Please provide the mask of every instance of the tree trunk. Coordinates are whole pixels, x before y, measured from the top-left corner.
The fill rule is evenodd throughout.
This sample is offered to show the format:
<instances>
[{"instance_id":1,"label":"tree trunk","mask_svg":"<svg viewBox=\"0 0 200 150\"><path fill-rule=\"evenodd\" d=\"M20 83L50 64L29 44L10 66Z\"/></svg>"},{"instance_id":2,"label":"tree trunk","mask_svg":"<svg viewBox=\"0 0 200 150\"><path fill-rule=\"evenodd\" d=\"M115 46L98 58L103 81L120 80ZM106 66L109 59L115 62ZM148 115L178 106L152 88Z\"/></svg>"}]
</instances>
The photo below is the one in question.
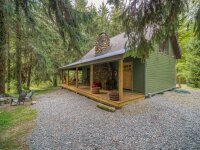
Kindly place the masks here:
<instances>
[{"instance_id":1,"label":"tree trunk","mask_svg":"<svg viewBox=\"0 0 200 150\"><path fill-rule=\"evenodd\" d=\"M31 48L30 53L30 60L29 64L28 73L27 86L28 90L30 87L31 77L32 63L33 51Z\"/></svg>"},{"instance_id":2,"label":"tree trunk","mask_svg":"<svg viewBox=\"0 0 200 150\"><path fill-rule=\"evenodd\" d=\"M53 80L53 86L56 87L57 87L57 73L54 73Z\"/></svg>"},{"instance_id":3,"label":"tree trunk","mask_svg":"<svg viewBox=\"0 0 200 150\"><path fill-rule=\"evenodd\" d=\"M8 36L7 43L8 47L7 52L7 91L10 92L10 87L11 75L11 71L10 67L11 63L10 56L10 42L9 35L9 31L6 33L8 34L7 38Z\"/></svg>"},{"instance_id":4,"label":"tree trunk","mask_svg":"<svg viewBox=\"0 0 200 150\"><path fill-rule=\"evenodd\" d=\"M5 47L6 41L6 37L5 22L4 6L5 1L4 0L0 0L0 94L5 94L5 81L6 67L5 62L6 64L6 52Z\"/></svg>"},{"instance_id":5,"label":"tree trunk","mask_svg":"<svg viewBox=\"0 0 200 150\"><path fill-rule=\"evenodd\" d=\"M20 25L21 21L20 14L19 6L19 2L20 1L16 0L16 11L15 9L16 16L16 20L17 18L16 23L16 78L17 83L16 85L17 91L19 94L22 90L21 89L21 30Z\"/></svg>"}]
</instances>

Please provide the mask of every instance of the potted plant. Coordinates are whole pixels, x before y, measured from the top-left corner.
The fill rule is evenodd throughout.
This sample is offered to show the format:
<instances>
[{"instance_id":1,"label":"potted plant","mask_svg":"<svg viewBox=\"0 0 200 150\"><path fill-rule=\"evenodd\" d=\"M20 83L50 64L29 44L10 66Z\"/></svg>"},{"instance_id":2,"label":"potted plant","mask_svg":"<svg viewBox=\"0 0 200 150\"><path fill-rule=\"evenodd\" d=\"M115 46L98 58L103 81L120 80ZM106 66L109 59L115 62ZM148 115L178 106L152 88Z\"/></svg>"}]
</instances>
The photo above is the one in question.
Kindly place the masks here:
<instances>
[{"instance_id":1,"label":"potted plant","mask_svg":"<svg viewBox=\"0 0 200 150\"><path fill-rule=\"evenodd\" d=\"M117 91L112 91L110 92L109 93L109 99L113 101L119 101L119 92Z\"/></svg>"},{"instance_id":2,"label":"potted plant","mask_svg":"<svg viewBox=\"0 0 200 150\"><path fill-rule=\"evenodd\" d=\"M92 92L91 90L92 94L100 94L100 90L101 86L100 83L96 83L94 82L92 86Z\"/></svg>"}]
</instances>

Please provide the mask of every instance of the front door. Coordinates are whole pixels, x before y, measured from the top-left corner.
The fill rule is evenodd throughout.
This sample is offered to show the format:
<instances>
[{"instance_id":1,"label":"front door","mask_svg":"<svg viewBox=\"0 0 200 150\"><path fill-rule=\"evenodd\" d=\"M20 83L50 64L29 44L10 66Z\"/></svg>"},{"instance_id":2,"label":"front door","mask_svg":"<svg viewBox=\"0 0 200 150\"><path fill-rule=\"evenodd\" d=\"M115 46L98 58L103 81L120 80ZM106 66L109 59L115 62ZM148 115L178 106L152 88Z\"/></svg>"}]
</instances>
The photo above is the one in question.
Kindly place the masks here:
<instances>
[{"instance_id":1,"label":"front door","mask_svg":"<svg viewBox=\"0 0 200 150\"><path fill-rule=\"evenodd\" d=\"M123 71L123 88L125 89L132 90L132 83L133 85L132 78L132 62L124 62Z\"/></svg>"}]
</instances>

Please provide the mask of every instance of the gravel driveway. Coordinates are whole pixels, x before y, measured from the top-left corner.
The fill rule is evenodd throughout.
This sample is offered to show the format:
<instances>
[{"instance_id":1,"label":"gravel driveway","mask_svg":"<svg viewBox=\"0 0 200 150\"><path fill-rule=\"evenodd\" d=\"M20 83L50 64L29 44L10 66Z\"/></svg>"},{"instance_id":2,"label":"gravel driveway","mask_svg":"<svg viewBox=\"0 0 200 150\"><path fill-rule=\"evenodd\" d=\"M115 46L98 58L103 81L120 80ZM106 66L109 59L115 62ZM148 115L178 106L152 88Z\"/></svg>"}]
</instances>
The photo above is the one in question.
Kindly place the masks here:
<instances>
[{"instance_id":1,"label":"gravel driveway","mask_svg":"<svg viewBox=\"0 0 200 150\"><path fill-rule=\"evenodd\" d=\"M97 103L83 96L62 89L57 91L37 97L38 101L33 107L38 110L38 116L36 120L36 126L32 134L28 139L28 144L31 150L60 149L73 150L77 150L81 149L86 150L115 150L152 149L200 149L200 91L190 91L192 94L181 94L173 92L165 92L165 94L155 96L150 99L146 99L142 101L126 106L121 109L116 111L115 113L107 112L96 107Z\"/></svg>"}]
</instances>

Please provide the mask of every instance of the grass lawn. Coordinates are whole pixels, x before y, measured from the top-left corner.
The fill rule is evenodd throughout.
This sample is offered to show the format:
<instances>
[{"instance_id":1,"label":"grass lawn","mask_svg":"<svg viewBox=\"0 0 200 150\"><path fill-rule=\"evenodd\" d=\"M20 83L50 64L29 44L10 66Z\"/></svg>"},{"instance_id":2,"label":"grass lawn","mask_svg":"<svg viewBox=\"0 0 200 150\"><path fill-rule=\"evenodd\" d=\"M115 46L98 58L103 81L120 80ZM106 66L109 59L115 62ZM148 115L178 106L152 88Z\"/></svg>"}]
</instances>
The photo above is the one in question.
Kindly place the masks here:
<instances>
[{"instance_id":1,"label":"grass lawn","mask_svg":"<svg viewBox=\"0 0 200 150\"><path fill-rule=\"evenodd\" d=\"M36 110L35 110L30 107L30 102L27 106L27 104L22 106L13 106L0 109L0 149L27 149L26 142L25 144L25 139L23 139L24 136L31 131L34 126L34 121L33 121L35 118L37 113Z\"/></svg>"},{"instance_id":2,"label":"grass lawn","mask_svg":"<svg viewBox=\"0 0 200 150\"><path fill-rule=\"evenodd\" d=\"M41 95L42 94L46 94L50 92L52 92L56 90L60 89L60 87L50 87L46 88L40 88L34 89L36 88L32 88L30 89L34 91L34 96Z\"/></svg>"},{"instance_id":3,"label":"grass lawn","mask_svg":"<svg viewBox=\"0 0 200 150\"><path fill-rule=\"evenodd\" d=\"M60 88L61 87L52 87L51 85L47 84L40 84L39 86L35 85L32 85L30 88L31 91L33 91L33 96L39 95L41 94L45 94L56 90ZM14 88L11 88L10 92L6 92L6 94L10 95L8 96L16 97L17 99L18 95L15 87L11 86ZM23 92L26 91L28 90L24 90L23 88Z\"/></svg>"},{"instance_id":4,"label":"grass lawn","mask_svg":"<svg viewBox=\"0 0 200 150\"><path fill-rule=\"evenodd\" d=\"M25 102L25 105L15 106L10 106L8 105L5 107L0 108L0 150L27 149L29 148L26 144L26 135L31 132L31 131L34 127L34 118L35 120L37 114L36 110L32 109L30 103L31 102ZM34 91L34 96L48 93L56 90L60 88L58 87L38 87L34 86L36 87L31 87L31 90ZM7 93L10 95L16 97L19 95L12 91L12 93Z\"/></svg>"},{"instance_id":5,"label":"grass lawn","mask_svg":"<svg viewBox=\"0 0 200 150\"><path fill-rule=\"evenodd\" d=\"M200 90L200 88L196 88L190 87L185 84L181 84L181 89L190 90Z\"/></svg>"}]
</instances>

